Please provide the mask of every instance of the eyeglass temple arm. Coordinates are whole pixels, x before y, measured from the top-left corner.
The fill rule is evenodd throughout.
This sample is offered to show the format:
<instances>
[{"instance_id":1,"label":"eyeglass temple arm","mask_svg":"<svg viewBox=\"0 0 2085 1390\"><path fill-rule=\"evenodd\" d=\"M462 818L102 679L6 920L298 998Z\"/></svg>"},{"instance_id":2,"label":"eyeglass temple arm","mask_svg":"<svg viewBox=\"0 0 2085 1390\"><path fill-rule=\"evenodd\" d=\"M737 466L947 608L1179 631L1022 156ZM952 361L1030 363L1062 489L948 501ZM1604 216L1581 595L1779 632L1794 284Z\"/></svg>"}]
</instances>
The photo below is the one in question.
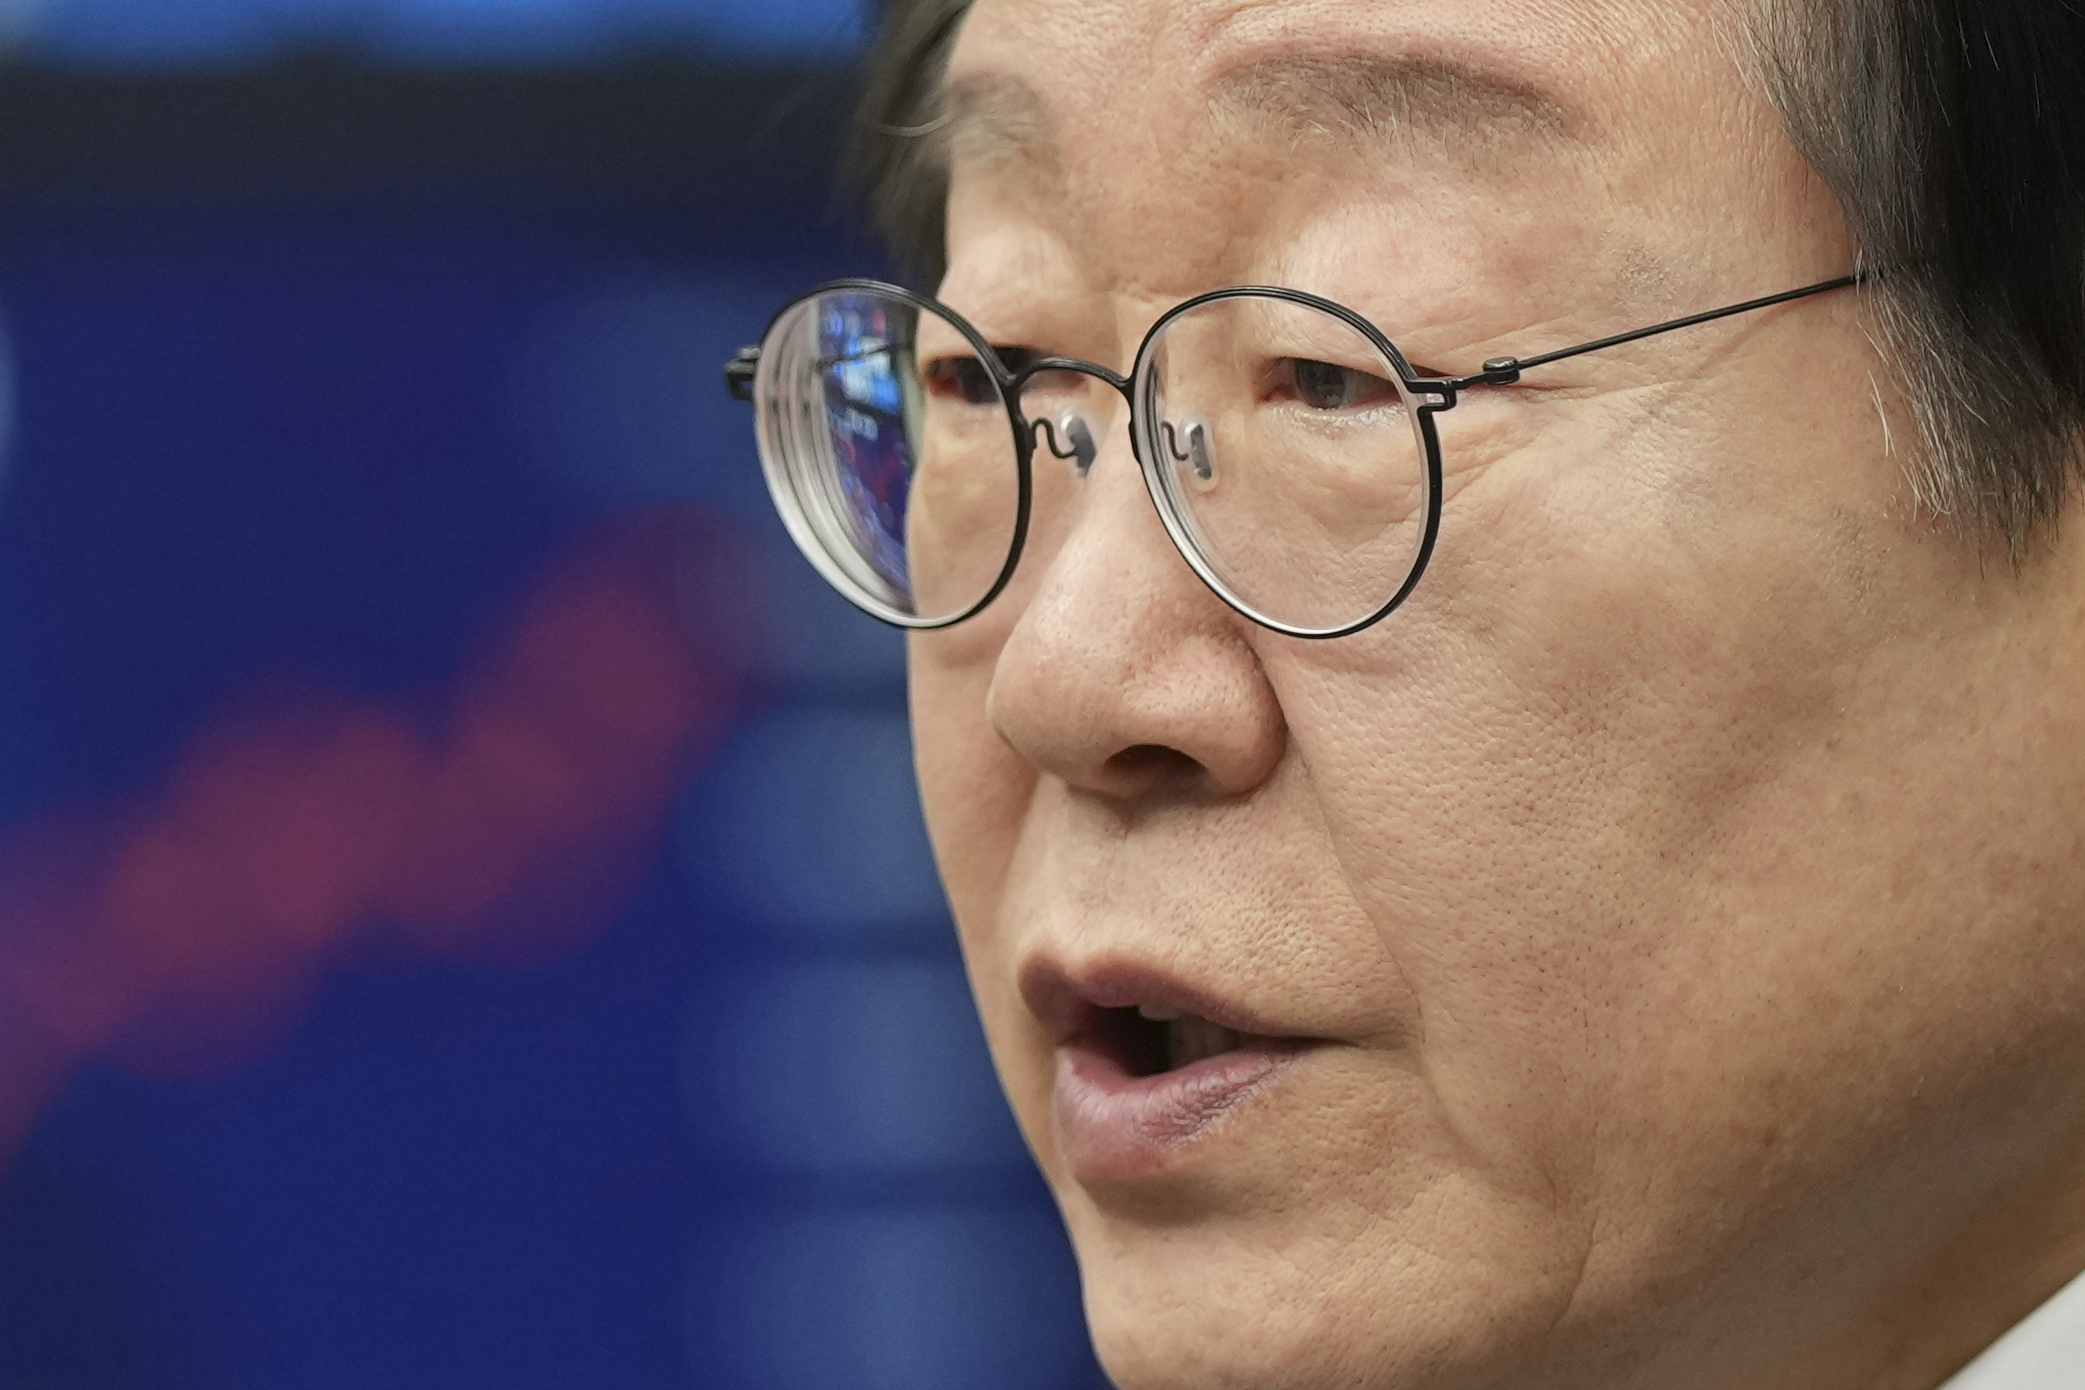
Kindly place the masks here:
<instances>
[{"instance_id":1,"label":"eyeglass temple arm","mask_svg":"<svg viewBox=\"0 0 2085 1390\"><path fill-rule=\"evenodd\" d=\"M1452 392L1479 385L1505 386L1515 384L1525 370L1681 329L1860 284L1873 278L1872 272L1859 271L1831 280L1660 323L1527 358L1504 357L1488 360L1477 374L1425 383ZM752 401L754 380L761 354L759 346L741 347L723 371L730 396L739 401ZM1035 366L1040 367L1057 365L1055 358Z\"/></svg>"},{"instance_id":2,"label":"eyeglass temple arm","mask_svg":"<svg viewBox=\"0 0 2085 1390\"><path fill-rule=\"evenodd\" d=\"M1846 276L1653 325L1527 358L1506 357L1488 360L1477 374L1447 380L1439 384L1447 390L1457 391L1478 385L1514 385L1525 370L1684 328L1860 284L1872 278L1872 272L1858 271Z\"/></svg>"},{"instance_id":3,"label":"eyeglass temple arm","mask_svg":"<svg viewBox=\"0 0 2085 1390\"><path fill-rule=\"evenodd\" d=\"M732 399L749 403L753 398L753 386L762 350L757 346L747 346L740 348L724 368L725 383Z\"/></svg>"}]
</instances>

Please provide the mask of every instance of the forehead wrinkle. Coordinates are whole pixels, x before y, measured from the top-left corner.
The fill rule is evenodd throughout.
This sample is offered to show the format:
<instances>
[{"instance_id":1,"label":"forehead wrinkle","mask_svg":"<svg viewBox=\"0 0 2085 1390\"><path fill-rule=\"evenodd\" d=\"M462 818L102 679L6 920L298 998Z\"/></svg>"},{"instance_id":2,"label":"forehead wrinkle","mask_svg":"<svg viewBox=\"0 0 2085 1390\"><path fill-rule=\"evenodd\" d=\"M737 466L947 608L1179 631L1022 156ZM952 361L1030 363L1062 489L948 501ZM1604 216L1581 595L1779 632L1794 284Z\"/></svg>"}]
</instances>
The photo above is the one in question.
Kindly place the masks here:
<instances>
[{"instance_id":1,"label":"forehead wrinkle","mask_svg":"<svg viewBox=\"0 0 2085 1390\"><path fill-rule=\"evenodd\" d=\"M1280 133L1293 145L1333 137L1360 144L1454 148L1459 142L1475 155L1518 140L1555 145L1578 139L1580 122L1559 100L1529 82L1493 68L1436 55L1357 53L1325 55L1298 54L1259 58L1218 74L1212 82L1211 110L1219 116Z\"/></svg>"}]
</instances>

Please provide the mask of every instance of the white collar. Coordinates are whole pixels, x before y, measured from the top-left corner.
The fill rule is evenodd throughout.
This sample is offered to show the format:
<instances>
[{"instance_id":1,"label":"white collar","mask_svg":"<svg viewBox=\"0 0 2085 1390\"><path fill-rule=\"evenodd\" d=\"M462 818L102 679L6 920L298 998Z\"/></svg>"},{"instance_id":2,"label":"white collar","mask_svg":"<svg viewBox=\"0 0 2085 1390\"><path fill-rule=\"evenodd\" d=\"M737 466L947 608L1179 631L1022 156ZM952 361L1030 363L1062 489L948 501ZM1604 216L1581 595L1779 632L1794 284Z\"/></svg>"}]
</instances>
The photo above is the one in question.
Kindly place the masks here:
<instances>
[{"instance_id":1,"label":"white collar","mask_svg":"<svg viewBox=\"0 0 2085 1390\"><path fill-rule=\"evenodd\" d=\"M2085 1382L2085 1275L2078 1276L1942 1386L1939 1390L2072 1390Z\"/></svg>"}]
</instances>

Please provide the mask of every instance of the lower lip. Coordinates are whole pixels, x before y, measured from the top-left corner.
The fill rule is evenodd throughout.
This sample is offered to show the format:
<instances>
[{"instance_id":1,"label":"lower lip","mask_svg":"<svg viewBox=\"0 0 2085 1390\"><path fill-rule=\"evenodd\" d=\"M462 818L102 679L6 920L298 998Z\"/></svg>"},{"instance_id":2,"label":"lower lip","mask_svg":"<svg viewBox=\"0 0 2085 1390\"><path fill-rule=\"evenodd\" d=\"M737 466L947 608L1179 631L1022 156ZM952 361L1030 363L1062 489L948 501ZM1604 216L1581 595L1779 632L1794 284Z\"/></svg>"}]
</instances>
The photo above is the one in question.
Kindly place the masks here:
<instances>
[{"instance_id":1,"label":"lower lip","mask_svg":"<svg viewBox=\"0 0 2085 1390\"><path fill-rule=\"evenodd\" d=\"M1142 1077L1130 1075L1111 1056L1073 1044L1058 1050L1054 1093L1055 1113L1066 1160L1075 1174L1086 1180L1118 1180L1152 1175L1263 1094L1300 1058L1309 1045L1285 1040L1262 1040L1173 1071Z\"/></svg>"}]
</instances>

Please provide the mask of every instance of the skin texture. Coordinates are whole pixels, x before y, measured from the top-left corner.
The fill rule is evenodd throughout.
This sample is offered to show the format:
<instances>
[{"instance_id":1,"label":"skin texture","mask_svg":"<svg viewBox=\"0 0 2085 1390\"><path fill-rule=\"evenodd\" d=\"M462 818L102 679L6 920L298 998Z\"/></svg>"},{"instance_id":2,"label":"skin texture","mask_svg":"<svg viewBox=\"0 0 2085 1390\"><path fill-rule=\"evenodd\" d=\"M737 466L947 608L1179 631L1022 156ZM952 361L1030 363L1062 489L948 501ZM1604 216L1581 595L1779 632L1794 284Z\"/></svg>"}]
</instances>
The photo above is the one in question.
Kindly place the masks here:
<instances>
[{"instance_id":1,"label":"skin texture","mask_svg":"<svg viewBox=\"0 0 2085 1390\"><path fill-rule=\"evenodd\" d=\"M1907 500L1903 413L1852 294L1840 293L1548 367L1442 417L1449 475L1440 552L1409 603L1363 635L1316 644L1262 631L1225 607L1178 558L1146 497L1118 408L1089 477L1044 476L1038 532L1008 593L963 627L912 639L915 739L929 820L1000 1073L1077 1243L1097 1347L1122 1390L1168 1387L1933 1387L2085 1264L2085 569L2074 524L2015 568ZM1286 283L1351 304L1425 366L1456 371L1843 274L1853 255L1836 210L1743 79L1711 5L1647 0L979 0L952 61L958 101L945 299L1000 342L1126 367L1147 326L1179 299L1229 283ZM1053 1099L1054 1041L1021 993L1024 979L1105 969L1156 972L1323 1044L1199 1137L1137 1167L1097 1163L1068 1145ZM1401 64L1446 92L1540 89L1537 101L1321 101L1279 75L1297 55Z\"/></svg>"}]
</instances>

